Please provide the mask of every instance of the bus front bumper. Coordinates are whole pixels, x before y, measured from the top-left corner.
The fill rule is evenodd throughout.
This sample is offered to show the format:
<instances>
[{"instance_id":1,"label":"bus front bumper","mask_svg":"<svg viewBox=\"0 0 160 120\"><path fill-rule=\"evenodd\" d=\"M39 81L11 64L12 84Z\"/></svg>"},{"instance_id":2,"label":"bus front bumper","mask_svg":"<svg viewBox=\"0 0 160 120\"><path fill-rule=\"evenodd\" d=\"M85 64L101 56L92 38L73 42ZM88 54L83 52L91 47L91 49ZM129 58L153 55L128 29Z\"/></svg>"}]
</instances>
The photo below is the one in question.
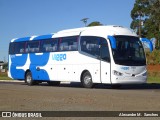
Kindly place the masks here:
<instances>
[{"instance_id":1,"label":"bus front bumper","mask_svg":"<svg viewBox=\"0 0 160 120\"><path fill-rule=\"evenodd\" d=\"M130 77L116 76L115 75L114 79L111 79L113 85L114 84L142 84L147 83L147 76L140 76Z\"/></svg>"}]
</instances>

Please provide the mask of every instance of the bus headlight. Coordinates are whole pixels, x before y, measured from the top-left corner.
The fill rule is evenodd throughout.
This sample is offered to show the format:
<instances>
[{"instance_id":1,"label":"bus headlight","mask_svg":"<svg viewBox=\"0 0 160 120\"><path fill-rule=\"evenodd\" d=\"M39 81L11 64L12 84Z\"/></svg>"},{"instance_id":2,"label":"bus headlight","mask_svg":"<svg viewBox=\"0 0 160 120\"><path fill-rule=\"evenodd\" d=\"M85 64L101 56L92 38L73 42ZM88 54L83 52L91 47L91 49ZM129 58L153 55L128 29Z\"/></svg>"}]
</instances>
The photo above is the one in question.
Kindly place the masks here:
<instances>
[{"instance_id":1,"label":"bus headlight","mask_svg":"<svg viewBox=\"0 0 160 120\"><path fill-rule=\"evenodd\" d=\"M117 76L122 76L124 74L115 70L113 70L113 74Z\"/></svg>"}]
</instances>

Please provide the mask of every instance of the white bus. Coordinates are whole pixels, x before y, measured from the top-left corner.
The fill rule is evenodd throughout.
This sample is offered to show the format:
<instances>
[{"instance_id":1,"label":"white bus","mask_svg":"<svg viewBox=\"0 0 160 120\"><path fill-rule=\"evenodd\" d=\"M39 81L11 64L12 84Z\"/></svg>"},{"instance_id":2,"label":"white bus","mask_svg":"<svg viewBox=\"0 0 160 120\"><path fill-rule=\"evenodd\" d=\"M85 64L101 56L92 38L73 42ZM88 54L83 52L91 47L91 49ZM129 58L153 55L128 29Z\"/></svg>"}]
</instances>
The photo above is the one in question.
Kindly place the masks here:
<instances>
[{"instance_id":1,"label":"white bus","mask_svg":"<svg viewBox=\"0 0 160 120\"><path fill-rule=\"evenodd\" d=\"M145 54L142 43L136 34L130 30L126 28L119 26L97 26L93 27L88 27L66 30L61 31L54 34L45 35L39 36L35 36L20 38L11 40L9 47L9 67L8 76L13 79L24 80L28 85L32 85L36 84L40 82L47 82L51 85L59 85L61 81L72 82L81 82L84 87L89 88L93 87L93 85L98 83L115 85L124 84L139 84L146 83L147 78L146 59Z\"/></svg>"}]
</instances>

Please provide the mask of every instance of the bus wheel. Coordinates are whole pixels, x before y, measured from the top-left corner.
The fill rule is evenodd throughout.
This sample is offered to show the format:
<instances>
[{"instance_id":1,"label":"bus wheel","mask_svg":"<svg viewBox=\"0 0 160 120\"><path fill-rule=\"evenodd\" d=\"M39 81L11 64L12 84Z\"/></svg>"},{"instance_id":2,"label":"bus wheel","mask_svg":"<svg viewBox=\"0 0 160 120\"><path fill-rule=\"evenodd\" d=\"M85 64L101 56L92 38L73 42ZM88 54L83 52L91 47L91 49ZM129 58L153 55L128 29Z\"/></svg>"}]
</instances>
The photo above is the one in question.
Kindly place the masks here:
<instances>
[{"instance_id":1,"label":"bus wheel","mask_svg":"<svg viewBox=\"0 0 160 120\"><path fill-rule=\"evenodd\" d=\"M48 83L47 81L48 85L53 86L59 86L60 85L60 81L48 81Z\"/></svg>"},{"instance_id":2,"label":"bus wheel","mask_svg":"<svg viewBox=\"0 0 160 120\"><path fill-rule=\"evenodd\" d=\"M92 78L90 73L88 71L84 73L82 77L81 84L82 82L83 87L88 88L92 88L93 86Z\"/></svg>"},{"instance_id":3,"label":"bus wheel","mask_svg":"<svg viewBox=\"0 0 160 120\"><path fill-rule=\"evenodd\" d=\"M34 85L35 81L33 81L31 72L27 72L25 79L26 83L30 86Z\"/></svg>"}]
</instances>

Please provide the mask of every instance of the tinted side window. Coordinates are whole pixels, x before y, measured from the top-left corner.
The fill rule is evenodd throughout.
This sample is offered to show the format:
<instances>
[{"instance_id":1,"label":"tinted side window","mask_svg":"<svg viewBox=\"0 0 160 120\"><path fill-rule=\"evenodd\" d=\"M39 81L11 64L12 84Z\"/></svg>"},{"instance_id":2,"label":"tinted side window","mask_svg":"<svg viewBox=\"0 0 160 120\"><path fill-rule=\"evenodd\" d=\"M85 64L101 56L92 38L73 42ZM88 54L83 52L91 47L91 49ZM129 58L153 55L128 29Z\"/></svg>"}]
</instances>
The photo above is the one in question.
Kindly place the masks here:
<instances>
[{"instance_id":1,"label":"tinted side window","mask_svg":"<svg viewBox=\"0 0 160 120\"><path fill-rule=\"evenodd\" d=\"M107 42L105 39L101 38L101 60L105 61L110 62L110 56Z\"/></svg>"},{"instance_id":2,"label":"tinted side window","mask_svg":"<svg viewBox=\"0 0 160 120\"><path fill-rule=\"evenodd\" d=\"M77 51L78 49L78 37L76 36L72 37L67 37L61 38L59 46L59 50L62 51Z\"/></svg>"},{"instance_id":3,"label":"tinted side window","mask_svg":"<svg viewBox=\"0 0 160 120\"><path fill-rule=\"evenodd\" d=\"M29 41L28 43L27 41L26 52L29 53L35 53L41 51L39 49L39 45L40 41Z\"/></svg>"},{"instance_id":4,"label":"tinted side window","mask_svg":"<svg viewBox=\"0 0 160 120\"><path fill-rule=\"evenodd\" d=\"M100 38L99 37L87 36L83 36L85 37L81 37L81 44L80 42L81 46L81 51L85 52L94 56L99 57L100 55L100 51L99 47L100 43Z\"/></svg>"},{"instance_id":5,"label":"tinted side window","mask_svg":"<svg viewBox=\"0 0 160 120\"><path fill-rule=\"evenodd\" d=\"M49 40L45 40L41 41L41 51L44 52L54 52L58 50L58 39L47 39Z\"/></svg>"},{"instance_id":6,"label":"tinted side window","mask_svg":"<svg viewBox=\"0 0 160 120\"><path fill-rule=\"evenodd\" d=\"M10 43L9 54L20 54L25 53L25 46L26 42L16 42L14 43Z\"/></svg>"},{"instance_id":7,"label":"tinted side window","mask_svg":"<svg viewBox=\"0 0 160 120\"><path fill-rule=\"evenodd\" d=\"M14 43L10 43L9 48L9 54L14 54L14 50L15 49L14 45L15 47Z\"/></svg>"}]
</instances>

